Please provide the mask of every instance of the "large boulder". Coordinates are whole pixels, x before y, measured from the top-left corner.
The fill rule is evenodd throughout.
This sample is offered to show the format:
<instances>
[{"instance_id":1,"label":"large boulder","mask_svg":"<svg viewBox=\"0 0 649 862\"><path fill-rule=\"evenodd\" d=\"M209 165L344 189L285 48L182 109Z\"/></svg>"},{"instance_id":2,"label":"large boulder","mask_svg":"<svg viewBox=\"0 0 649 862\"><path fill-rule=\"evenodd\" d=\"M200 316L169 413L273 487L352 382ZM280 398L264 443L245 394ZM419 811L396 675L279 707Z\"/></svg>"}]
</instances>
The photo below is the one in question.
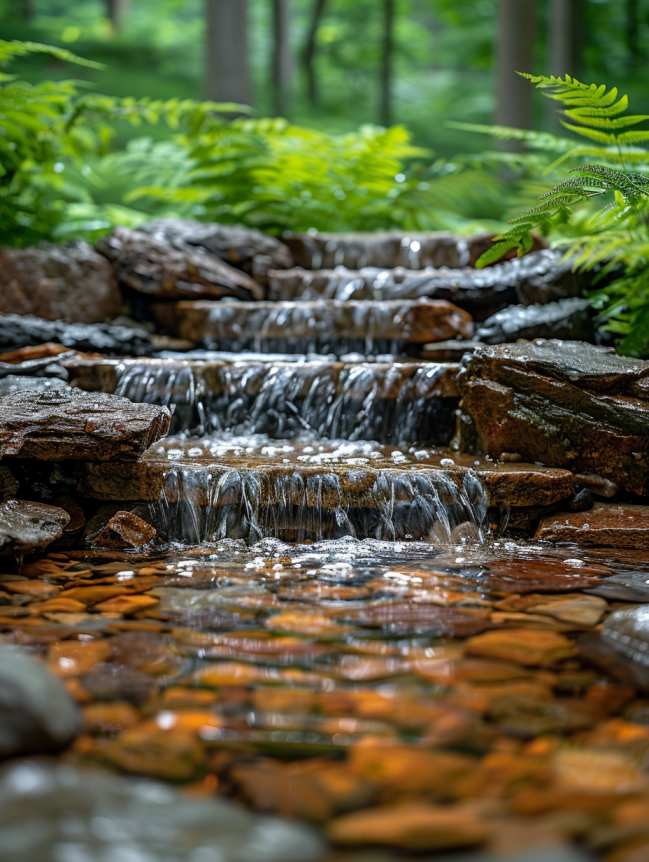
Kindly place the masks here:
<instances>
[{"instance_id":1,"label":"large boulder","mask_svg":"<svg viewBox=\"0 0 649 862\"><path fill-rule=\"evenodd\" d=\"M156 344L156 339L144 329L116 324L98 324L69 323L63 320L48 320L31 315L3 314L0 318L0 351L11 351L35 345L57 344L80 351L98 352L116 355L147 355L154 351Z\"/></svg>"},{"instance_id":2,"label":"large boulder","mask_svg":"<svg viewBox=\"0 0 649 862\"><path fill-rule=\"evenodd\" d=\"M157 862L280 862L313 862L324 857L323 843L312 829L286 820L249 813L239 805L222 799L192 798L163 784L55 763L27 761L6 768L0 775L0 842L5 858L17 862L61 862L65 860L87 860Z\"/></svg>"},{"instance_id":3,"label":"large boulder","mask_svg":"<svg viewBox=\"0 0 649 862\"><path fill-rule=\"evenodd\" d=\"M127 399L102 393L91 393L67 386L60 381L41 380L29 378L12 378L17 383L14 390L0 396L0 458L30 458L47 461L60 460L95 461L120 460L135 460L153 443L169 431L171 415L167 408L148 404L135 404Z\"/></svg>"},{"instance_id":4,"label":"large boulder","mask_svg":"<svg viewBox=\"0 0 649 862\"><path fill-rule=\"evenodd\" d=\"M0 250L0 313L29 314L52 320L89 323L110 319L120 313L121 297L110 266L104 257L98 254L84 241L60 246L48 245L33 248Z\"/></svg>"},{"instance_id":5,"label":"large boulder","mask_svg":"<svg viewBox=\"0 0 649 862\"><path fill-rule=\"evenodd\" d=\"M649 362L624 358L602 348L580 342L539 341L484 347L475 351L460 374L463 447L499 457L504 453L518 453L524 460L569 468L577 473L604 477L620 489L639 495L649 494Z\"/></svg>"},{"instance_id":6,"label":"large boulder","mask_svg":"<svg viewBox=\"0 0 649 862\"><path fill-rule=\"evenodd\" d=\"M39 754L48 754L63 750L80 732L82 723L79 711L62 683L50 673L43 663L10 646L0 645L0 758Z\"/></svg>"},{"instance_id":7,"label":"large boulder","mask_svg":"<svg viewBox=\"0 0 649 862\"><path fill-rule=\"evenodd\" d=\"M154 238L181 250L188 247L200 248L256 278L264 278L269 269L282 269L291 266L292 260L289 250L283 243L254 229L238 225L199 222L194 220L166 218L153 221L140 227Z\"/></svg>"},{"instance_id":8,"label":"large boulder","mask_svg":"<svg viewBox=\"0 0 649 862\"><path fill-rule=\"evenodd\" d=\"M120 285L142 294L160 299L218 299L225 297L240 299L261 299L263 290L248 274L231 266L199 246L182 245L176 248L160 237L141 230L118 228L113 233L98 242L97 249L111 261Z\"/></svg>"},{"instance_id":9,"label":"large boulder","mask_svg":"<svg viewBox=\"0 0 649 862\"><path fill-rule=\"evenodd\" d=\"M0 556L12 555L19 558L25 555L41 551L57 540L61 538L70 520L70 515L63 509L43 503L11 499L0 504Z\"/></svg>"}]
</instances>

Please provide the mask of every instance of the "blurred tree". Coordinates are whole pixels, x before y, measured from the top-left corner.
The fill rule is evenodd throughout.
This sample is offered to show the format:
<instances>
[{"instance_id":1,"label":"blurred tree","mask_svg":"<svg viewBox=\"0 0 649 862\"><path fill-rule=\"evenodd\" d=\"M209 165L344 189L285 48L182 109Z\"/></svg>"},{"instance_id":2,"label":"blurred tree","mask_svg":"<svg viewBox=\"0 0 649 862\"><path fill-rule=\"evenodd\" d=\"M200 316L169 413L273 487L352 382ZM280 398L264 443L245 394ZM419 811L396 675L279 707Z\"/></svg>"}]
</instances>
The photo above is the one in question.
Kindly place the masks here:
<instances>
[{"instance_id":1,"label":"blurred tree","mask_svg":"<svg viewBox=\"0 0 649 862\"><path fill-rule=\"evenodd\" d=\"M273 23L272 62L273 105L275 115L287 116L290 110L290 94L292 79L292 60L290 40L290 0L272 0Z\"/></svg>"},{"instance_id":2,"label":"blurred tree","mask_svg":"<svg viewBox=\"0 0 649 862\"><path fill-rule=\"evenodd\" d=\"M532 120L532 90L527 82L516 75L517 71L532 72L536 18L535 0L499 0L498 21L496 40L496 124L521 128L530 128ZM521 148L516 142L506 142L507 149Z\"/></svg>"},{"instance_id":3,"label":"blurred tree","mask_svg":"<svg viewBox=\"0 0 649 862\"><path fill-rule=\"evenodd\" d=\"M106 16L110 22L112 33L119 33L122 28L124 18L128 10L128 0L105 0L106 12Z\"/></svg>"},{"instance_id":4,"label":"blurred tree","mask_svg":"<svg viewBox=\"0 0 649 862\"><path fill-rule=\"evenodd\" d=\"M552 0L550 10L550 74L561 75L569 74L577 78L580 74L581 56L581 28L584 11L581 0Z\"/></svg>"},{"instance_id":5,"label":"blurred tree","mask_svg":"<svg viewBox=\"0 0 649 862\"><path fill-rule=\"evenodd\" d=\"M36 5L35 0L20 0L19 6L22 19L27 22L31 22L34 18L36 14Z\"/></svg>"},{"instance_id":6,"label":"blurred tree","mask_svg":"<svg viewBox=\"0 0 649 862\"><path fill-rule=\"evenodd\" d=\"M394 43L395 17L395 0L383 0L383 28L380 75L380 91L379 122L386 126L391 125L393 121L392 117L393 113L392 97L393 77Z\"/></svg>"},{"instance_id":7,"label":"blurred tree","mask_svg":"<svg viewBox=\"0 0 649 862\"><path fill-rule=\"evenodd\" d=\"M305 77L307 97L310 104L314 107L318 106L320 102L319 82L317 74L316 61L318 38L318 34L327 4L327 0L313 0L304 45L302 51L302 63Z\"/></svg>"},{"instance_id":8,"label":"blurred tree","mask_svg":"<svg viewBox=\"0 0 649 862\"><path fill-rule=\"evenodd\" d=\"M627 61L630 73L633 73L638 68L640 59L640 51L639 30L640 26L639 5L638 0L626 0L626 35Z\"/></svg>"},{"instance_id":9,"label":"blurred tree","mask_svg":"<svg viewBox=\"0 0 649 862\"><path fill-rule=\"evenodd\" d=\"M205 0L206 20L206 89L208 98L215 101L251 104L252 100L248 42L248 0Z\"/></svg>"}]
</instances>

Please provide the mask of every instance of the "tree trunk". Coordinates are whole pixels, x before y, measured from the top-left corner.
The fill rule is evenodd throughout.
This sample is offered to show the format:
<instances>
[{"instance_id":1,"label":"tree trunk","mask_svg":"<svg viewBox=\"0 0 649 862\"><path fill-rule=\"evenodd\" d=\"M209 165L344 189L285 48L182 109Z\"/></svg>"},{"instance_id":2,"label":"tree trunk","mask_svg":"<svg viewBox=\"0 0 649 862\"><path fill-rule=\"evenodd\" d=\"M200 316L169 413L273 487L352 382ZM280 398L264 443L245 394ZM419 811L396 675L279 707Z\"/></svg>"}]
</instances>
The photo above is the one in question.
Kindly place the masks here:
<instances>
[{"instance_id":1,"label":"tree trunk","mask_svg":"<svg viewBox=\"0 0 649 862\"><path fill-rule=\"evenodd\" d=\"M119 33L123 25L124 18L128 10L128 0L105 0L106 10L106 15L110 23L111 27L113 33Z\"/></svg>"},{"instance_id":2,"label":"tree trunk","mask_svg":"<svg viewBox=\"0 0 649 862\"><path fill-rule=\"evenodd\" d=\"M29 23L35 18L36 14L36 5L35 0L21 0L20 7L21 16L22 20Z\"/></svg>"},{"instance_id":3,"label":"tree trunk","mask_svg":"<svg viewBox=\"0 0 649 862\"><path fill-rule=\"evenodd\" d=\"M272 74L274 113L279 116L287 116L290 109L290 95L292 76L292 61L290 41L290 0L272 0L273 24Z\"/></svg>"},{"instance_id":4,"label":"tree trunk","mask_svg":"<svg viewBox=\"0 0 649 862\"><path fill-rule=\"evenodd\" d=\"M206 0L206 89L208 98L215 101L251 104L251 82L248 43L248 7L247 0Z\"/></svg>"},{"instance_id":5,"label":"tree trunk","mask_svg":"<svg viewBox=\"0 0 649 862\"><path fill-rule=\"evenodd\" d=\"M640 47L639 30L640 26L639 7L638 0L626 0L626 32L627 54L627 63L630 74L632 73L639 67L640 61Z\"/></svg>"},{"instance_id":6,"label":"tree trunk","mask_svg":"<svg viewBox=\"0 0 649 862\"><path fill-rule=\"evenodd\" d=\"M313 0L309 24L302 53L302 62L306 83L307 97L310 104L315 107L319 104L320 100L319 84L317 76L316 61L318 32L328 0Z\"/></svg>"},{"instance_id":7,"label":"tree trunk","mask_svg":"<svg viewBox=\"0 0 649 862\"><path fill-rule=\"evenodd\" d=\"M574 77L578 77L580 73L581 33L581 19L583 12L581 0L552 0L550 12L550 74L561 75L569 74Z\"/></svg>"},{"instance_id":8,"label":"tree trunk","mask_svg":"<svg viewBox=\"0 0 649 862\"><path fill-rule=\"evenodd\" d=\"M395 0L383 0L383 31L380 78L380 93L379 122L388 127L392 122L393 108L392 99L393 77L394 45L395 5Z\"/></svg>"},{"instance_id":9,"label":"tree trunk","mask_svg":"<svg viewBox=\"0 0 649 862\"><path fill-rule=\"evenodd\" d=\"M517 71L532 71L536 17L535 12L535 0L500 0L499 7L497 41L496 97L496 124L521 128L530 128L532 121L532 100L533 88L528 82L516 75ZM520 149L518 142L507 142L505 146L511 150Z\"/></svg>"}]
</instances>

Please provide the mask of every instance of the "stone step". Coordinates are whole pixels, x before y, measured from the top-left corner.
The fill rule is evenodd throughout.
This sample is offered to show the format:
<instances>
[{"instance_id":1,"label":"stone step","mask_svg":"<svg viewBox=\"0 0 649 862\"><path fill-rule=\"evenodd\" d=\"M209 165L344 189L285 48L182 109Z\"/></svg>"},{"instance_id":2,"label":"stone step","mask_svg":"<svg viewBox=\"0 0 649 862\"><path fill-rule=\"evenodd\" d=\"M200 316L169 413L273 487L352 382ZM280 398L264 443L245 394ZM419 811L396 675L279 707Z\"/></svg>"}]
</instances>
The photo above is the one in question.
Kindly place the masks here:
<instances>
[{"instance_id":1,"label":"stone step","mask_svg":"<svg viewBox=\"0 0 649 862\"><path fill-rule=\"evenodd\" d=\"M256 437L222 437L197 439L168 438L150 448L138 463L84 464L69 472L86 498L108 501L150 502L154 504L150 516L161 532L172 540L193 543L227 537L250 538L269 536L299 540L350 535L388 539L427 539L448 542L462 537L478 539L484 531L488 510L510 510L516 515L570 500L574 489L573 475L568 471L525 464L499 464L443 450L400 450L373 444L313 440L309 442L277 441Z\"/></svg>"},{"instance_id":2,"label":"stone step","mask_svg":"<svg viewBox=\"0 0 649 862\"><path fill-rule=\"evenodd\" d=\"M422 269L366 267L357 270L339 266L333 269L312 270L301 268L271 270L268 275L267 298L274 301L331 299L340 300L383 300L428 298L449 301L470 312L474 318L480 320L509 305L517 304L530 305L578 295L582 292L584 277L575 273L559 252L542 250L480 270L471 267L453 268L448 266Z\"/></svg>"},{"instance_id":3,"label":"stone step","mask_svg":"<svg viewBox=\"0 0 649 862\"><path fill-rule=\"evenodd\" d=\"M412 269L421 269L431 266L465 267L473 265L478 258L492 243L492 234L482 234L471 237L461 237L439 232L407 233L393 231L369 233L316 233L284 235L283 239L291 252L295 265L307 269L327 269L338 266L357 268L372 266L386 268L402 266Z\"/></svg>"},{"instance_id":4,"label":"stone step","mask_svg":"<svg viewBox=\"0 0 649 862\"><path fill-rule=\"evenodd\" d=\"M392 352L400 347L457 338L469 338L473 330L472 320L468 313L445 301L412 300L364 301L347 301L328 300L305 302L185 302L155 305L154 312L159 324L180 338L211 348L229 350L258 349L292 352L338 352L342 349L356 349L370 353L386 347Z\"/></svg>"},{"instance_id":5,"label":"stone step","mask_svg":"<svg viewBox=\"0 0 649 862\"><path fill-rule=\"evenodd\" d=\"M133 401L159 404L173 409L172 432L189 431L200 434L223 430L291 437L309 432L321 437L374 440L385 443L409 444L418 441L425 445L447 445L453 436L458 402L457 365L443 363L334 361L330 359L267 355L247 358L239 354L205 354L201 360L188 355L170 359L138 359L116 360L73 357L64 363L72 382L84 390L121 394Z\"/></svg>"}]
</instances>

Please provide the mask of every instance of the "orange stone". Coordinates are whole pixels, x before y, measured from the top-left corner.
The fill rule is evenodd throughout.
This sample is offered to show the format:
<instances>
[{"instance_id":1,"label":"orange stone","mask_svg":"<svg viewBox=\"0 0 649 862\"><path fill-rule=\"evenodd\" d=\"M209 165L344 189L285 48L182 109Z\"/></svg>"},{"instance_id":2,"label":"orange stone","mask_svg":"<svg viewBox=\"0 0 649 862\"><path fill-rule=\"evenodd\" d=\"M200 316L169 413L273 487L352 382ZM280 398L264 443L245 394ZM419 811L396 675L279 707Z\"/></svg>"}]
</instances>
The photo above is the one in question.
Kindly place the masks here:
<instances>
[{"instance_id":1,"label":"orange stone","mask_svg":"<svg viewBox=\"0 0 649 862\"><path fill-rule=\"evenodd\" d=\"M467 653L488 658L514 662L526 666L549 667L575 654L575 648L571 641L559 633L543 629L523 628L514 628L487 632L471 637L467 643Z\"/></svg>"}]
</instances>

